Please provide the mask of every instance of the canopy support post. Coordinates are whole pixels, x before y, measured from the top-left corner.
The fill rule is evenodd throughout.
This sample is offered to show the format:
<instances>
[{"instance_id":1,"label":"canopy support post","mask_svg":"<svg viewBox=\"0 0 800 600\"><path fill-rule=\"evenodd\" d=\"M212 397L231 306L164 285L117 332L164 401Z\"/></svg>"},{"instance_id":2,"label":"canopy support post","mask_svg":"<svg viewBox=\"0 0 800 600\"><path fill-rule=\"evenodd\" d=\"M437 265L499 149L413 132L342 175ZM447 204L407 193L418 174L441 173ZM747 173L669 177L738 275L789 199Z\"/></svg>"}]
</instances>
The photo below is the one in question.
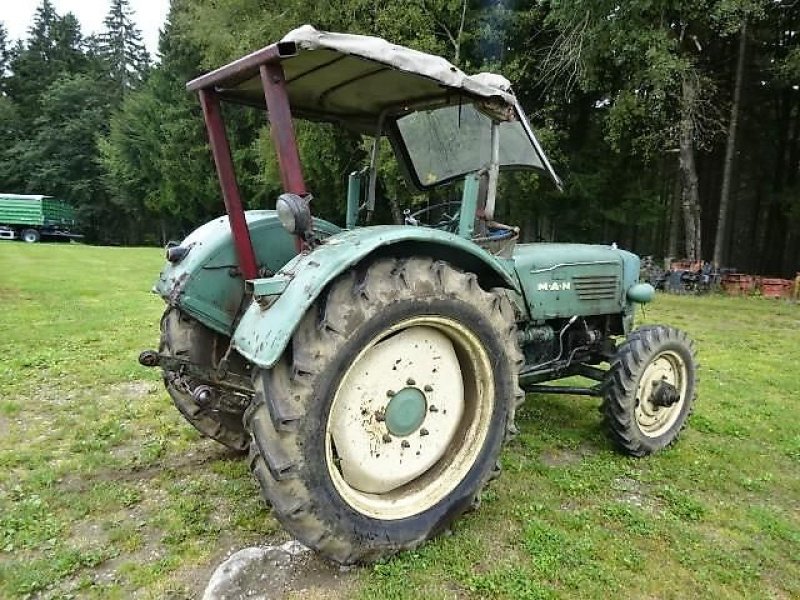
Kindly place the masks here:
<instances>
[{"instance_id":1,"label":"canopy support post","mask_svg":"<svg viewBox=\"0 0 800 600\"><path fill-rule=\"evenodd\" d=\"M237 183L229 144L221 113L219 97L213 89L203 88L198 91L211 147L229 220L241 275L244 280L257 279L258 270L255 255Z\"/></svg>"},{"instance_id":2,"label":"canopy support post","mask_svg":"<svg viewBox=\"0 0 800 600\"><path fill-rule=\"evenodd\" d=\"M296 140L288 95L285 85L285 78L283 68L279 62L269 62L260 66L260 75L264 92L270 123L270 131L277 156L282 184L285 192L295 194L302 197L306 196L307 192L304 180Z\"/></svg>"}]
</instances>

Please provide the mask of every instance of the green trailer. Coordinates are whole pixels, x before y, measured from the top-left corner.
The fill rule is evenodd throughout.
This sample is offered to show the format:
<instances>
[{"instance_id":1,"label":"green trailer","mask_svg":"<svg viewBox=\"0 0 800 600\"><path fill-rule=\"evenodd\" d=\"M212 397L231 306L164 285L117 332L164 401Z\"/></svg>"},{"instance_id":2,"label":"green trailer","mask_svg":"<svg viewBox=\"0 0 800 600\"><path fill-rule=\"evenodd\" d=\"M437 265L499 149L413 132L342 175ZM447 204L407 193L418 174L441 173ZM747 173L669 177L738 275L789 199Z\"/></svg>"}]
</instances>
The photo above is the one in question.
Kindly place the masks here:
<instances>
[{"instance_id":1,"label":"green trailer","mask_svg":"<svg viewBox=\"0 0 800 600\"><path fill-rule=\"evenodd\" d=\"M38 195L0 194L0 239L20 239L28 243L34 243L39 241L43 238L56 239L76 239L84 236L73 232L77 224L75 210L67 202L50 196Z\"/></svg>"}]
</instances>

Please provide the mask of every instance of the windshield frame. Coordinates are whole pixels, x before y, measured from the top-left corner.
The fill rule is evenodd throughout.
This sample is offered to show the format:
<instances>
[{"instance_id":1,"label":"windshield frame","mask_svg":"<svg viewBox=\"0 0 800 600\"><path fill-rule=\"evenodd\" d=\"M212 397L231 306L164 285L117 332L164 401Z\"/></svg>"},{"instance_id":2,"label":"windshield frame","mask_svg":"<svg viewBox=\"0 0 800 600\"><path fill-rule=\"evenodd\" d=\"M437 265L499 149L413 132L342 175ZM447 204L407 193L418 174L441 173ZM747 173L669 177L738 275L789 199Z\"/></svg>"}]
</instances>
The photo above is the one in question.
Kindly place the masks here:
<instances>
[{"instance_id":1,"label":"windshield frame","mask_svg":"<svg viewBox=\"0 0 800 600\"><path fill-rule=\"evenodd\" d=\"M487 114L479 109L474 98L467 96L460 96L457 101L435 106L416 107L394 113L391 117L386 119L385 132L391 144L403 174L413 187L420 191L428 191L463 179L468 174L478 172L489 166L489 162L476 168L454 174L430 184L423 183L417 174L416 168L400 129L398 121L413 113L455 106L461 104L465 105L471 104L480 112ZM512 106L507 106L511 118L501 119L494 119L486 114L488 118L500 122L519 122L534 154L542 166L536 166L528 164L505 164L500 166L500 171L515 171L526 170L543 172L551 178L558 188L561 188L561 181L555 173L540 145L518 101Z\"/></svg>"}]
</instances>

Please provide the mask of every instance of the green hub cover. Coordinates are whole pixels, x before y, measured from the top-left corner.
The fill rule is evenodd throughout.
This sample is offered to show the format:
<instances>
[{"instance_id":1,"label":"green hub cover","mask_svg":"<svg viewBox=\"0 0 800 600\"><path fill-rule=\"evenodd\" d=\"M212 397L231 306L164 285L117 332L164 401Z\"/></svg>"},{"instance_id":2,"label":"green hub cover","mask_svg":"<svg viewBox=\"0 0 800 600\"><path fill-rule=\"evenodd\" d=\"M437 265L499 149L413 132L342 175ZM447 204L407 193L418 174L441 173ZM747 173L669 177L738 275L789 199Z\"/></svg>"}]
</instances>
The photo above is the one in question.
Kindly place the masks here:
<instances>
[{"instance_id":1,"label":"green hub cover","mask_svg":"<svg viewBox=\"0 0 800 600\"><path fill-rule=\"evenodd\" d=\"M414 387L406 387L395 394L389 402L385 411L385 422L390 433L396 436L407 436L419 428L425 419L427 408L426 398L422 391Z\"/></svg>"}]
</instances>

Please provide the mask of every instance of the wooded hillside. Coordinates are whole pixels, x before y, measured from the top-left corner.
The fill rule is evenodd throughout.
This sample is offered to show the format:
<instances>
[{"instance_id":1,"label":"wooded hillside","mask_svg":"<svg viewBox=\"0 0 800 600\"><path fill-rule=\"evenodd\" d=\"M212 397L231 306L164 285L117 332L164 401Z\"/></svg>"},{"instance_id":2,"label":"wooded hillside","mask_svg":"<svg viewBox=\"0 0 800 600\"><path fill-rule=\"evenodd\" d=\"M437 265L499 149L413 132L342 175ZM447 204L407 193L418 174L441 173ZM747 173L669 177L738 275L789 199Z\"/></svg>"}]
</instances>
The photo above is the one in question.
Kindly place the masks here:
<instances>
[{"instance_id":1,"label":"wooded hillside","mask_svg":"<svg viewBox=\"0 0 800 600\"><path fill-rule=\"evenodd\" d=\"M12 44L0 25L0 192L57 194L77 205L89 240L101 243L158 243L180 236L223 210L197 99L184 90L186 80L281 38L287 31L307 22L323 29L375 35L448 58L467 72L496 71L510 79L566 186L562 194L537 177L505 174L498 200L502 219L522 226L524 239L617 243L641 254L695 258L766 275L794 275L800 266L800 4L786 0L629 0L496 1L434 0L263 3L258 0L173 0L156 61L147 56L126 0L111 0L103 34L85 38L74 15L58 15L49 0L42 0L26 39ZM318 216L342 223L347 173L366 164L371 141L318 125L303 124L297 127L304 166ZM272 207L280 190L263 113L229 107L227 116L242 193L249 207ZM386 221L395 210L419 202L390 161L383 161L380 186Z\"/></svg>"}]
</instances>

